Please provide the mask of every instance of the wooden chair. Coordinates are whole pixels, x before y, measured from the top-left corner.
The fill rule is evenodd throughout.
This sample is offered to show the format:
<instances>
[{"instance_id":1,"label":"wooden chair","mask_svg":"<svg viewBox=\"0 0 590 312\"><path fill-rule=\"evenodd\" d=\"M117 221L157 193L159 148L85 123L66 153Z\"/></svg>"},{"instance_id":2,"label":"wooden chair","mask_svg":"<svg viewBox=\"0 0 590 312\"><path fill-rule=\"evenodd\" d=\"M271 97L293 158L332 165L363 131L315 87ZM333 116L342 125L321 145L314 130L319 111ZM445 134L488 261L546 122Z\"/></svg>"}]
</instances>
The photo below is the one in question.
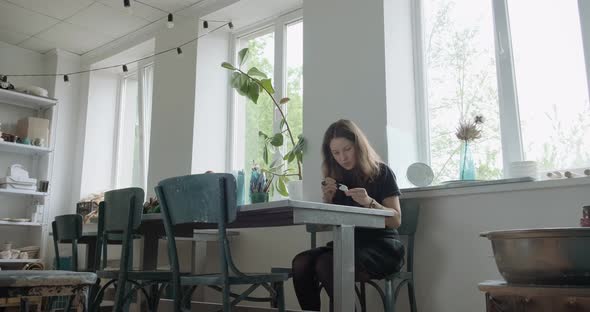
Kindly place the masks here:
<instances>
[{"instance_id":1,"label":"wooden chair","mask_svg":"<svg viewBox=\"0 0 590 312\"><path fill-rule=\"evenodd\" d=\"M288 274L259 273L261 274L242 273L233 262L226 231L228 224L234 221L237 215L236 194L236 179L230 174L199 174L172 178L161 181L155 189L161 205L165 229L168 240L168 254L173 276L173 295L180 300L174 301L174 312L180 312L190 301L191 295L197 286L205 285L221 287L223 296L223 312L231 311L231 307L245 299L256 289L261 286L272 292L276 292L275 297L278 303L279 311L285 311L284 303L283 282L288 279ZM220 273L209 274L181 276L179 270L178 254L174 238L174 225L193 222L210 223L216 223L219 235ZM230 302L231 292L231 285L251 285L247 289ZM271 288L271 283L276 283L276 291Z\"/></svg>"},{"instance_id":2,"label":"wooden chair","mask_svg":"<svg viewBox=\"0 0 590 312\"><path fill-rule=\"evenodd\" d=\"M399 235L407 237L406 254L406 271L398 272L384 278L384 290L374 281L359 282L359 286L356 290L360 303L362 312L366 312L366 284L370 285L376 289L382 300L385 312L395 312L395 304L400 291L403 286L407 285L411 312L417 312L417 308L414 285L413 272L414 237L416 232L418 222L419 210L419 205L417 201L404 200L401 202L402 218L402 224L398 229Z\"/></svg>"},{"instance_id":3,"label":"wooden chair","mask_svg":"<svg viewBox=\"0 0 590 312\"><path fill-rule=\"evenodd\" d=\"M167 283L171 281L172 275L171 271L132 271L133 255L133 239L137 237L142 215L144 192L141 188L126 188L106 192L104 201L99 204L98 244L103 247L102 260L97 261L101 264L101 270L97 271L97 276L108 281L98 292L92 307L97 308L102 300L105 289L111 285L116 283L114 312L127 310L129 301L135 291L139 290L144 294L149 311L156 311L158 306L161 293ZM106 247L112 239L116 241L122 240L120 265L119 270L104 270L106 263Z\"/></svg>"}]
</instances>

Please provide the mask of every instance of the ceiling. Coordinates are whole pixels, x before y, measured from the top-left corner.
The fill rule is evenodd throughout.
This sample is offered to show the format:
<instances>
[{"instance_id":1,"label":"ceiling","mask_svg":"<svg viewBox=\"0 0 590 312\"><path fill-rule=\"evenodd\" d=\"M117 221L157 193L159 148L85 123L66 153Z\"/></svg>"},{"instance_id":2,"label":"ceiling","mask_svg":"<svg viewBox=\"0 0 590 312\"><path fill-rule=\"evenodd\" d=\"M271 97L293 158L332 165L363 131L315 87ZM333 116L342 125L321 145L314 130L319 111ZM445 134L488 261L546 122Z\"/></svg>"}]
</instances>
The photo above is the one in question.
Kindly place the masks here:
<instances>
[{"instance_id":1,"label":"ceiling","mask_svg":"<svg viewBox=\"0 0 590 312\"><path fill-rule=\"evenodd\" d=\"M198 11L204 0L131 0L131 11L123 6L123 0L0 0L0 42L4 42L41 53L58 48L80 55L87 53L115 40L145 28L153 23L161 23L164 28L169 12L185 16L194 17L198 16ZM223 20L233 20L237 27L301 6L302 0L242 0L223 9L218 13L211 14L212 17Z\"/></svg>"}]
</instances>

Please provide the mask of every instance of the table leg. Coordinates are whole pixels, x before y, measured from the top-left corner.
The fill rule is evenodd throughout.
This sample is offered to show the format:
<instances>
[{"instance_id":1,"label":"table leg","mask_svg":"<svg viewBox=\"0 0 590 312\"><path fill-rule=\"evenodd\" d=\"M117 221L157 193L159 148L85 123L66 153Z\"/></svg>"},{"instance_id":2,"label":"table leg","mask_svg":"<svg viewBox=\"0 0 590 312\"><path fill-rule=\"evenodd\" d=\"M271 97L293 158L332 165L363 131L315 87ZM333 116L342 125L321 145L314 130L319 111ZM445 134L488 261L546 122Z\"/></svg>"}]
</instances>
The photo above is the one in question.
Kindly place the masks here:
<instances>
[{"instance_id":1,"label":"table leg","mask_svg":"<svg viewBox=\"0 0 590 312\"><path fill-rule=\"evenodd\" d=\"M142 270L150 271L154 271L157 269L158 247L158 235L152 231L146 231L143 235L143 260L140 266Z\"/></svg>"},{"instance_id":2,"label":"table leg","mask_svg":"<svg viewBox=\"0 0 590 312\"><path fill-rule=\"evenodd\" d=\"M333 256L334 266L334 311L349 312L354 312L355 308L355 295L354 285L355 281L354 246L354 226L345 225L335 226L333 230L334 242L334 252Z\"/></svg>"}]
</instances>

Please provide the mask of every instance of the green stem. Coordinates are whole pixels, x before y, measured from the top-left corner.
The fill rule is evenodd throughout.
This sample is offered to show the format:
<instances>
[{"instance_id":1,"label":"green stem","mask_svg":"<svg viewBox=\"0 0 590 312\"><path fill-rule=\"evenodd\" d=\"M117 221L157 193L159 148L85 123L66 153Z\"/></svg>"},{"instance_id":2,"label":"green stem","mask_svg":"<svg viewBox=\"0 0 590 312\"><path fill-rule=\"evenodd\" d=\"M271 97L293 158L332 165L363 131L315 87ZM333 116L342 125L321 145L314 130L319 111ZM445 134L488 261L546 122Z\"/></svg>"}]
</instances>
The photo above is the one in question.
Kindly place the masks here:
<instances>
[{"instance_id":1,"label":"green stem","mask_svg":"<svg viewBox=\"0 0 590 312\"><path fill-rule=\"evenodd\" d=\"M242 69L237 69L238 71L246 76L257 84L262 89L267 93L280 113L287 129L288 134L293 146L295 146L295 142L290 128L285 115L279 104L271 93L265 88L263 86L260 82L241 70ZM302 179L301 166L301 165L298 159L297 161L298 169L298 175L299 179Z\"/></svg>"}]
</instances>

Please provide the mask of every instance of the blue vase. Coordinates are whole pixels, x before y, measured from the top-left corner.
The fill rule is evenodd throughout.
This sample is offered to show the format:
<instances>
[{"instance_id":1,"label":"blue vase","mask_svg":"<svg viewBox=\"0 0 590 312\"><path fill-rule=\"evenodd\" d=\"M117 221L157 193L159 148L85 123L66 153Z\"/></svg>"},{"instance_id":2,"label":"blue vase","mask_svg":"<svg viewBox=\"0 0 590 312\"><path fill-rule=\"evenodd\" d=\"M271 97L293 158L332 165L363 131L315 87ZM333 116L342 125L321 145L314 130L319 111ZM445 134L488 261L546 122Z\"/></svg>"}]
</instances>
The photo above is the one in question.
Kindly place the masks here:
<instances>
[{"instance_id":1,"label":"blue vase","mask_svg":"<svg viewBox=\"0 0 590 312\"><path fill-rule=\"evenodd\" d=\"M475 166L472 153L471 145L468 141L464 141L461 146L460 163L459 172L460 170L459 180L475 180Z\"/></svg>"}]
</instances>

